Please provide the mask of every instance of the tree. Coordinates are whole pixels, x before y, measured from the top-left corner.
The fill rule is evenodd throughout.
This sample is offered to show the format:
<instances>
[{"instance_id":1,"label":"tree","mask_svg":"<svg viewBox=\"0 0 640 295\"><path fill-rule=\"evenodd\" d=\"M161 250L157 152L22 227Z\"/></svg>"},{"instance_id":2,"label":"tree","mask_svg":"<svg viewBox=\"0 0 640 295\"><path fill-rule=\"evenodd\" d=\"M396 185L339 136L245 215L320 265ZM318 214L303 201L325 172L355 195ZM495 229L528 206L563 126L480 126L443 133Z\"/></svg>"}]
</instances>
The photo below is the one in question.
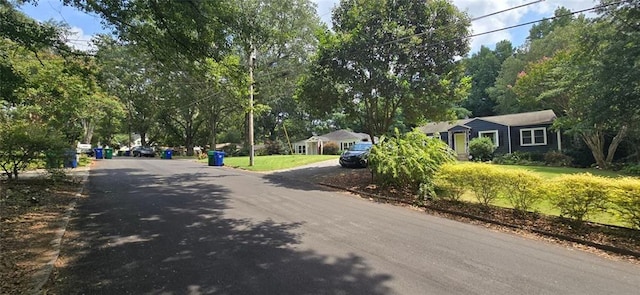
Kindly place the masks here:
<instances>
[{"instance_id":1,"label":"tree","mask_svg":"<svg viewBox=\"0 0 640 295\"><path fill-rule=\"evenodd\" d=\"M170 62L180 56L190 60L200 60L207 57L216 59L225 54L229 48L229 38L228 33L236 20L238 10L232 5L233 1L204 1L200 0L184 1L137 0L123 1L100 0L62 0L67 5L72 5L82 10L100 15L104 20L104 24L113 28L119 40L138 45L154 57L154 59L163 62Z\"/></svg>"},{"instance_id":2,"label":"tree","mask_svg":"<svg viewBox=\"0 0 640 295\"><path fill-rule=\"evenodd\" d=\"M493 85L500 70L501 62L493 51L483 45L478 52L473 54L470 58L465 60L466 70L467 75L471 76L471 89L469 95L463 103L462 106L472 112L473 116L489 116L494 115L495 102L488 97L486 90Z\"/></svg>"},{"instance_id":3,"label":"tree","mask_svg":"<svg viewBox=\"0 0 640 295\"><path fill-rule=\"evenodd\" d=\"M138 133L141 137L142 145L148 145L147 138L157 124L157 118L159 111L158 99L160 92L156 83L163 66L154 60L141 48L133 44L121 44L109 37L103 36L95 41L98 48L96 55L97 61L100 65L99 81L110 95L117 97L126 110L127 124L127 133Z\"/></svg>"},{"instance_id":4,"label":"tree","mask_svg":"<svg viewBox=\"0 0 640 295\"><path fill-rule=\"evenodd\" d=\"M307 75L302 79L298 96L316 115L326 115L335 111L342 112L360 123L366 133L372 137L388 133L398 115L402 116L407 124L418 124L426 118L436 120L453 115L450 111L466 94L469 81L462 78L462 67L455 57L464 56L468 50L469 20L467 15L459 11L447 1L420 1L416 0L386 1L345 0L333 12L333 26L335 33L328 31L320 33L320 45L316 58Z\"/></svg>"},{"instance_id":5,"label":"tree","mask_svg":"<svg viewBox=\"0 0 640 295\"><path fill-rule=\"evenodd\" d=\"M546 58L551 58L558 52L569 48L578 44L574 41L580 37L579 33L586 24L584 17L578 17L567 23L564 22L554 23L553 30L544 34L544 37L538 38L531 38L530 42L514 55L506 59L502 64L501 69L496 79L494 86L489 88L487 92L492 100L496 102L495 110L499 114L509 114L523 112L540 110L540 106L535 104L521 104L512 89L518 77L529 63L534 63Z\"/></svg>"}]
</instances>

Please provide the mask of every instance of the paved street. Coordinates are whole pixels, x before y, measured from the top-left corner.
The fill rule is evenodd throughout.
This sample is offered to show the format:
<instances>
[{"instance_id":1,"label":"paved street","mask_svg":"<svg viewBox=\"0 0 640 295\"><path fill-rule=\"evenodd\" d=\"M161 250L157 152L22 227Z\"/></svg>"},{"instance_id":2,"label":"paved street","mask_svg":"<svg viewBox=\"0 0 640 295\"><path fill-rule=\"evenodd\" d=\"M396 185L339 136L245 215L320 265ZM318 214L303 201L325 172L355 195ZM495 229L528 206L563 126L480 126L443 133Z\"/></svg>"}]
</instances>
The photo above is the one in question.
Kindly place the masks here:
<instances>
[{"instance_id":1,"label":"paved street","mask_svg":"<svg viewBox=\"0 0 640 295\"><path fill-rule=\"evenodd\" d=\"M211 167L191 161L175 160L119 158L101 161L91 170L88 189L91 197L77 207L68 229L69 237L65 237L56 283L47 286L52 294L476 294L637 294L640 289L640 266L624 262L613 261L584 252L432 216L400 207L372 202L339 192L278 176L245 172L224 167Z\"/></svg>"}]
</instances>

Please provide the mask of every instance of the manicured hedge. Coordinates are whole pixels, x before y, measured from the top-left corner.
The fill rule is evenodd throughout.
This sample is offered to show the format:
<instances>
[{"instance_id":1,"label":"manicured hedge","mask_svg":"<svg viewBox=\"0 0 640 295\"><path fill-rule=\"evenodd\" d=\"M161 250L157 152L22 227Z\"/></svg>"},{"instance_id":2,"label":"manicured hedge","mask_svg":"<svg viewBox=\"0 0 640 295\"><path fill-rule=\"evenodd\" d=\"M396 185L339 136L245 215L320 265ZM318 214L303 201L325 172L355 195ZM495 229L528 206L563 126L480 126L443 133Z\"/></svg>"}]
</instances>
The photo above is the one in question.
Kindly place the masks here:
<instances>
[{"instance_id":1,"label":"manicured hedge","mask_svg":"<svg viewBox=\"0 0 640 295\"><path fill-rule=\"evenodd\" d=\"M483 205L491 205L497 200L501 199L509 202L514 209L521 211L530 211L536 203L545 200L560 212L561 216L567 217L579 221L584 221L596 213L605 211L616 215L619 219L632 227L640 229L640 179L634 178L613 179L592 175L588 173L564 175L550 180L545 180L533 172L527 171L504 170L490 164L480 163L460 163L456 164L444 164L435 175L434 182L437 199L460 200L462 195L466 192L471 192Z\"/></svg>"}]
</instances>

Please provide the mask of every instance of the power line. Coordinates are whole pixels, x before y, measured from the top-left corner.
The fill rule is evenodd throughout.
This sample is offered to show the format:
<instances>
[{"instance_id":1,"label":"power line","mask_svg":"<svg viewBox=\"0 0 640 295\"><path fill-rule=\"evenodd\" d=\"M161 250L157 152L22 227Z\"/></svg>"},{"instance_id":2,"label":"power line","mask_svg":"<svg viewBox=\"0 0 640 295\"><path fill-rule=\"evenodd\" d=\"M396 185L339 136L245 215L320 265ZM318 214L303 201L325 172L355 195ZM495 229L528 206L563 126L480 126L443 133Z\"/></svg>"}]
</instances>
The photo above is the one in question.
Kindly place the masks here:
<instances>
[{"instance_id":1,"label":"power line","mask_svg":"<svg viewBox=\"0 0 640 295\"><path fill-rule=\"evenodd\" d=\"M615 2L592 7L575 11L572 12L541 19L519 24L505 27L497 29L487 31L480 33L470 35L465 37L455 38L449 40L438 42L431 45L441 44L449 42L468 39L479 36L486 35L498 32L512 29L537 23L547 20L552 20L581 13L599 9L614 5L616 5L629 1L618 1L620 2Z\"/></svg>"},{"instance_id":2,"label":"power line","mask_svg":"<svg viewBox=\"0 0 640 295\"><path fill-rule=\"evenodd\" d=\"M473 18L470 20L471 22L486 18L492 16L504 13L513 10L528 6L539 3L544 1L546 0L537 0L535 1L516 6L512 7L502 10L483 15ZM412 35L400 38L380 44L383 46L399 42L416 37L430 33L432 32L428 31L426 32L416 33Z\"/></svg>"}]
</instances>

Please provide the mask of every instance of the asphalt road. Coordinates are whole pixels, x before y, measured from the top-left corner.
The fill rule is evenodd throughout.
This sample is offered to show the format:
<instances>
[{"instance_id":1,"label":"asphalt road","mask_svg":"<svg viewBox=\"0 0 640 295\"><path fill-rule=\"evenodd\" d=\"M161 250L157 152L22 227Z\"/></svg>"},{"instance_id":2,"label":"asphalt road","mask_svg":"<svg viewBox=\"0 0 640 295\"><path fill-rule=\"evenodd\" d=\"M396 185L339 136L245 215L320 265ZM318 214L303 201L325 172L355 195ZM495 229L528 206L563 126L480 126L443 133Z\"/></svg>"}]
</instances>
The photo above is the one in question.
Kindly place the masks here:
<instances>
[{"instance_id":1,"label":"asphalt road","mask_svg":"<svg viewBox=\"0 0 640 295\"><path fill-rule=\"evenodd\" d=\"M90 198L78 206L68 227L69 235L63 242L62 259L53 281L47 287L49 294L638 294L640 287L640 265L610 260L588 253L433 216L400 207L376 203L280 176L245 172L223 167L210 167L187 160L127 159L101 160L91 171L89 184ZM314 175L308 169L298 175Z\"/></svg>"}]
</instances>

